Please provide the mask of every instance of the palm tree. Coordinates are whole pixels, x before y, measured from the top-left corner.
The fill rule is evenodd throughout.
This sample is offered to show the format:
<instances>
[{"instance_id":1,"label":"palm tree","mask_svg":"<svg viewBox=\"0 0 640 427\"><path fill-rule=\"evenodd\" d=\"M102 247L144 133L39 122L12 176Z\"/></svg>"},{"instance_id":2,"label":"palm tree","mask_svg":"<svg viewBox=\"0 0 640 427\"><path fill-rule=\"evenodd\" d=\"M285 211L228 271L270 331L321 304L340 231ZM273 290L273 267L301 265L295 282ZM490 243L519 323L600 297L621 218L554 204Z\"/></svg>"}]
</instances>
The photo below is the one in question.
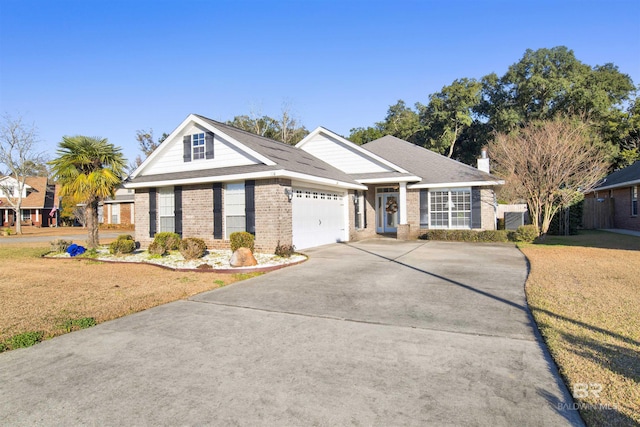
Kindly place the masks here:
<instances>
[{"instance_id":1,"label":"palm tree","mask_svg":"<svg viewBox=\"0 0 640 427\"><path fill-rule=\"evenodd\" d=\"M115 191L122 181L126 166L126 162L120 148L108 143L107 139L97 137L76 136L72 137L64 137L60 143L57 152L58 158L49 162L52 167L52 172L61 187L61 196L68 195L85 204L85 209L88 232L87 246L94 249L99 245L98 224L98 205L100 201L109 196L113 197Z\"/></svg>"}]
</instances>

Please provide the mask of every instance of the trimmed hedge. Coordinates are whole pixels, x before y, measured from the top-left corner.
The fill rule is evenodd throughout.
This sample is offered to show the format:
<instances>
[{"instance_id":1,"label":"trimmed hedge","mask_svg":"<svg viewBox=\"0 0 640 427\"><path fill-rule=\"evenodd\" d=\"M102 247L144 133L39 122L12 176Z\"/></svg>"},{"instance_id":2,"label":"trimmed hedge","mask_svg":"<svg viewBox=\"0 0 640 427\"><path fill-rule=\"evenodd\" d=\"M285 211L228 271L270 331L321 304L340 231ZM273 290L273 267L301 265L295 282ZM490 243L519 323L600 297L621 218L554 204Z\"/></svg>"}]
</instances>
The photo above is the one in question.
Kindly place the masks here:
<instances>
[{"instance_id":1,"label":"trimmed hedge","mask_svg":"<svg viewBox=\"0 0 640 427\"><path fill-rule=\"evenodd\" d=\"M230 248L232 252L235 252L238 248L243 247L250 249L253 254L254 250L254 237L251 233L245 232L234 232L230 234Z\"/></svg>"},{"instance_id":2,"label":"trimmed hedge","mask_svg":"<svg viewBox=\"0 0 640 427\"><path fill-rule=\"evenodd\" d=\"M500 230L484 230L480 231L467 229L463 230L454 230L438 229L428 230L417 238L424 240L452 241L471 242L533 242L538 236L537 231L534 225L519 226L516 231Z\"/></svg>"}]
</instances>

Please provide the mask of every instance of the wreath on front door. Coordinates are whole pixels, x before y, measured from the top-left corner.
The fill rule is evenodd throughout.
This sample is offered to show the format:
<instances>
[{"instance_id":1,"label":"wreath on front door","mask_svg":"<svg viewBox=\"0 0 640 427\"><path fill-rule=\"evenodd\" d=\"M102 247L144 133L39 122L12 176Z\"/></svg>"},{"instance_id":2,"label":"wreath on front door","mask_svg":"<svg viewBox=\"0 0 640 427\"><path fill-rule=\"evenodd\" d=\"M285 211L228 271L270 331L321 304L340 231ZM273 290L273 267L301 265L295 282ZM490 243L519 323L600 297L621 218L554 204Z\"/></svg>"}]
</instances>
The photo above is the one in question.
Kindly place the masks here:
<instances>
[{"instance_id":1,"label":"wreath on front door","mask_svg":"<svg viewBox=\"0 0 640 427\"><path fill-rule=\"evenodd\" d=\"M390 214L395 214L398 210L397 202L395 198L389 198L386 204L386 212Z\"/></svg>"}]
</instances>

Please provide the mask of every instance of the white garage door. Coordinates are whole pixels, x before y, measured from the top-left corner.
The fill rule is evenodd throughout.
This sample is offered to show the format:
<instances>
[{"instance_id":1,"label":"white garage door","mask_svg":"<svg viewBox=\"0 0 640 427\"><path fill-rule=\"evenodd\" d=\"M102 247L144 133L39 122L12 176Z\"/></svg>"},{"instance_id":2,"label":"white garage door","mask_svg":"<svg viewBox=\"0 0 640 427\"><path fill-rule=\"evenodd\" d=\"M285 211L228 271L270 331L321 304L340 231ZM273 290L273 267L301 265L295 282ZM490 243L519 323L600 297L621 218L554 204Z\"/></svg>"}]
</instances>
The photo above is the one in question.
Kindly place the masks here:
<instances>
[{"instance_id":1,"label":"white garage door","mask_svg":"<svg viewBox=\"0 0 640 427\"><path fill-rule=\"evenodd\" d=\"M294 188L292 203L292 220L293 243L297 250L343 241L345 232L344 215L344 195L341 193L318 189Z\"/></svg>"}]
</instances>

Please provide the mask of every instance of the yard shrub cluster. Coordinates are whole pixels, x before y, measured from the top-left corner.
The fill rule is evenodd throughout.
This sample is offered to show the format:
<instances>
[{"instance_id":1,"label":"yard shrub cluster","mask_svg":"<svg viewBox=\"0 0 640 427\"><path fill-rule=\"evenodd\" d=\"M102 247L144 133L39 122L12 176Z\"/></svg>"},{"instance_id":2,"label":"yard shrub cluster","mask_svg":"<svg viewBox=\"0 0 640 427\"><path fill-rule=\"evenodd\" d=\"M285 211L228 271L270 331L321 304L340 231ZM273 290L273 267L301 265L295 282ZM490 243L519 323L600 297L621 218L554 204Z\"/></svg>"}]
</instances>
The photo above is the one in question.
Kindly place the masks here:
<instances>
[{"instance_id":1,"label":"yard shrub cluster","mask_svg":"<svg viewBox=\"0 0 640 427\"><path fill-rule=\"evenodd\" d=\"M534 225L519 226L516 231L500 230L484 230L480 231L472 230L448 230L440 229L428 230L418 238L424 240L452 241L469 242L533 242L537 237L537 232Z\"/></svg>"},{"instance_id":2,"label":"yard shrub cluster","mask_svg":"<svg viewBox=\"0 0 640 427\"><path fill-rule=\"evenodd\" d=\"M516 242L523 242L530 243L534 241L538 237L538 233L535 225L525 225L523 226L519 226L513 235L513 240Z\"/></svg>"},{"instance_id":3,"label":"yard shrub cluster","mask_svg":"<svg viewBox=\"0 0 640 427\"><path fill-rule=\"evenodd\" d=\"M181 238L179 234L172 232L161 232L156 234L154 238L154 242L164 247L166 251L177 250L180 244Z\"/></svg>"},{"instance_id":4,"label":"yard shrub cluster","mask_svg":"<svg viewBox=\"0 0 640 427\"><path fill-rule=\"evenodd\" d=\"M235 252L238 248L242 247L250 249L253 254L254 250L254 237L251 233L245 232L235 232L230 234L230 248L232 252Z\"/></svg>"},{"instance_id":5,"label":"yard shrub cluster","mask_svg":"<svg viewBox=\"0 0 640 427\"><path fill-rule=\"evenodd\" d=\"M109 245L109 252L112 254L125 254L132 253L136 248L136 244L132 236L127 234L118 236L116 240Z\"/></svg>"},{"instance_id":6,"label":"yard shrub cluster","mask_svg":"<svg viewBox=\"0 0 640 427\"><path fill-rule=\"evenodd\" d=\"M62 239L57 239L50 242L50 251L54 253L60 253L65 252L68 247L72 244L72 243L73 242Z\"/></svg>"},{"instance_id":7,"label":"yard shrub cluster","mask_svg":"<svg viewBox=\"0 0 640 427\"><path fill-rule=\"evenodd\" d=\"M197 238L191 238L186 238L181 241L179 250L183 257L187 260L197 259L203 257L206 251L206 245L203 239Z\"/></svg>"},{"instance_id":8,"label":"yard shrub cluster","mask_svg":"<svg viewBox=\"0 0 640 427\"><path fill-rule=\"evenodd\" d=\"M295 253L295 246L293 245L281 245L279 240L275 249L274 254L278 256L288 258Z\"/></svg>"}]
</instances>

